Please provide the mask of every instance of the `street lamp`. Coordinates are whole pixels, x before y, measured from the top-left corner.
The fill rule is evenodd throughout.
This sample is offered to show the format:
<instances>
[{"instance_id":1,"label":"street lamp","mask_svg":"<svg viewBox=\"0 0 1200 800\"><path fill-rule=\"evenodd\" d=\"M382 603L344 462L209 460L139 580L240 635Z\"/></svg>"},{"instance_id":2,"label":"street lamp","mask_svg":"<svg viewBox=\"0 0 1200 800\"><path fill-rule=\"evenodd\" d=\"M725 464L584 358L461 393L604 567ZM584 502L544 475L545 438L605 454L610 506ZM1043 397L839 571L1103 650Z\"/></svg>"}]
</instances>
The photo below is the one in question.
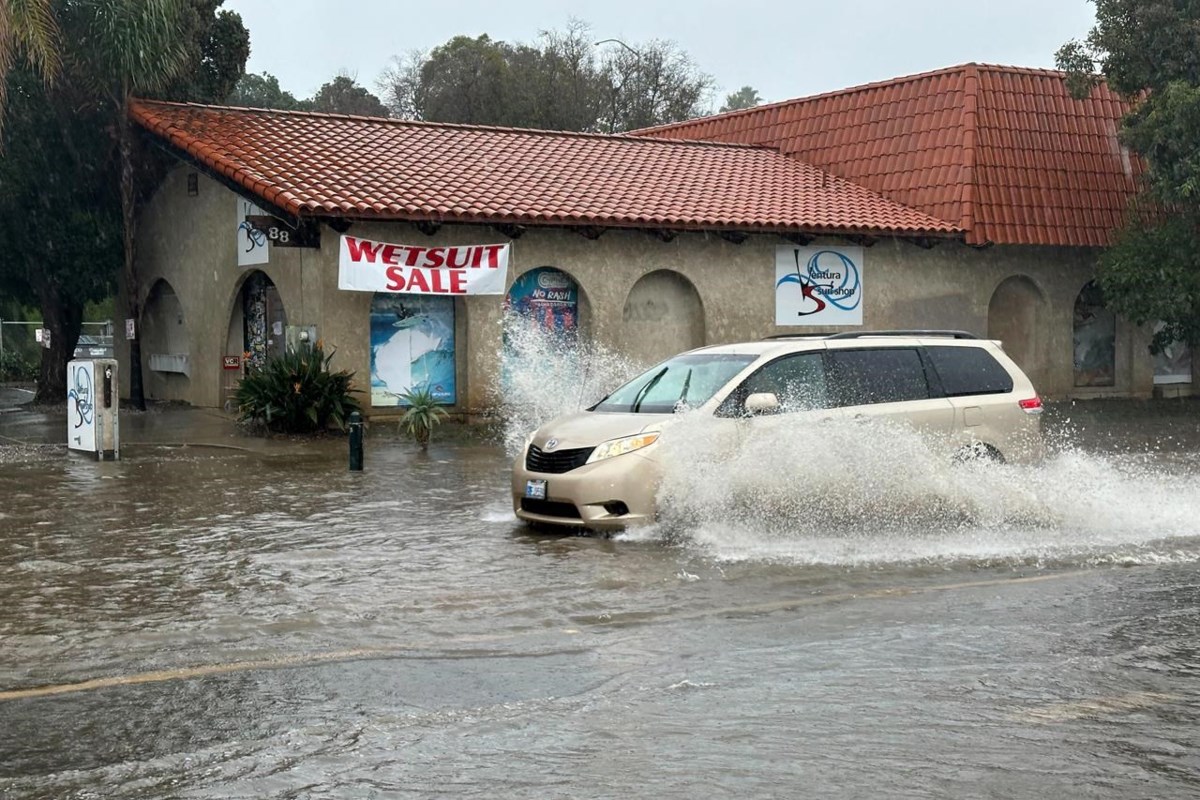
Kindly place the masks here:
<instances>
[{"instance_id":1,"label":"street lamp","mask_svg":"<svg viewBox=\"0 0 1200 800\"><path fill-rule=\"evenodd\" d=\"M622 67L621 71L621 84L613 86L611 116L608 133L614 133L618 127L616 123L618 112L616 105L619 96L623 94L630 77ZM617 44L632 54L634 58L633 70L636 76L640 81L640 74L642 66L642 53L618 38L608 38L594 42L595 46L611 43Z\"/></svg>"},{"instance_id":2,"label":"street lamp","mask_svg":"<svg viewBox=\"0 0 1200 800\"><path fill-rule=\"evenodd\" d=\"M630 52L637 58L641 59L641 53L623 41L615 38L609 38L595 42L594 45L597 46L608 43L616 43Z\"/></svg>"}]
</instances>

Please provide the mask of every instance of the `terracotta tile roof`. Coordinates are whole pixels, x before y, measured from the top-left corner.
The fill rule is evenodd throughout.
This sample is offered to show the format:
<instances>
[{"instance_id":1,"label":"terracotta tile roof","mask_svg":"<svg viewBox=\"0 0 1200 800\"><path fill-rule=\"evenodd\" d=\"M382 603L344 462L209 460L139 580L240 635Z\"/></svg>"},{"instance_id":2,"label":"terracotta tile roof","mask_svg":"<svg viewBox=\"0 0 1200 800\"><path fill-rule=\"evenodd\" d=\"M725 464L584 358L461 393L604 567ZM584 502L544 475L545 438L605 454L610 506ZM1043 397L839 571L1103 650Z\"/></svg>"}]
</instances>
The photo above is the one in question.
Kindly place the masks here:
<instances>
[{"instance_id":1,"label":"terracotta tile roof","mask_svg":"<svg viewBox=\"0 0 1200 800\"><path fill-rule=\"evenodd\" d=\"M610 136L424 123L338 115L135 101L130 112L139 124L203 167L294 216L690 229L881 233L912 236L962 236L957 227L767 148L655 140L642 137Z\"/></svg>"},{"instance_id":2,"label":"terracotta tile roof","mask_svg":"<svg viewBox=\"0 0 1200 800\"><path fill-rule=\"evenodd\" d=\"M767 145L965 229L969 243L1104 245L1122 220L1143 165L1120 146L1116 134L1128 104L1105 85L1097 86L1087 99L1075 100L1068 94L1060 71L970 64L637 132L644 136Z\"/></svg>"}]
</instances>

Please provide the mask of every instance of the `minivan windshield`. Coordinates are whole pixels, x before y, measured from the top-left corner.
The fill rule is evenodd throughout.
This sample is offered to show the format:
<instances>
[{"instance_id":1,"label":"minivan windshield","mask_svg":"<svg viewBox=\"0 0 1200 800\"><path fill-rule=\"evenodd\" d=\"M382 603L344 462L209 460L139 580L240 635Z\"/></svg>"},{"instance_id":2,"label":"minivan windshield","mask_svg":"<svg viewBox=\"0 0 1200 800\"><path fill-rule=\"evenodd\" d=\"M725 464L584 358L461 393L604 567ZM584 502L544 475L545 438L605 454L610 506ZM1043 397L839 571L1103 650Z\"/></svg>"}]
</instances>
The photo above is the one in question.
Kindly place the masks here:
<instances>
[{"instance_id":1,"label":"minivan windshield","mask_svg":"<svg viewBox=\"0 0 1200 800\"><path fill-rule=\"evenodd\" d=\"M669 414L682 407L695 407L707 401L734 376L759 357L749 354L692 353L678 356L659 364L616 390L590 410L601 412Z\"/></svg>"}]
</instances>

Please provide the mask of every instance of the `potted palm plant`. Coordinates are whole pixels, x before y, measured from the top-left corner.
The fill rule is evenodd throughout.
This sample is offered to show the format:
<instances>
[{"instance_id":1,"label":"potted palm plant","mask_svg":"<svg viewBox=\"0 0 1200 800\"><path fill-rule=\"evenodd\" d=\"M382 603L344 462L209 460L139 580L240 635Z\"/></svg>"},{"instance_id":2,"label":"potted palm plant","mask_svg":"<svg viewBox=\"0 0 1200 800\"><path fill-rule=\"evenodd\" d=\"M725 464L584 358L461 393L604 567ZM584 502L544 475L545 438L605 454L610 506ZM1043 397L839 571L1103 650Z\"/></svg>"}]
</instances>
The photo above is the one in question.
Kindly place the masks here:
<instances>
[{"instance_id":1,"label":"potted palm plant","mask_svg":"<svg viewBox=\"0 0 1200 800\"><path fill-rule=\"evenodd\" d=\"M435 399L428 388L407 390L399 396L401 401L409 407L400 420L400 428L413 437L422 450L427 450L433 428L446 416L446 411Z\"/></svg>"}]
</instances>

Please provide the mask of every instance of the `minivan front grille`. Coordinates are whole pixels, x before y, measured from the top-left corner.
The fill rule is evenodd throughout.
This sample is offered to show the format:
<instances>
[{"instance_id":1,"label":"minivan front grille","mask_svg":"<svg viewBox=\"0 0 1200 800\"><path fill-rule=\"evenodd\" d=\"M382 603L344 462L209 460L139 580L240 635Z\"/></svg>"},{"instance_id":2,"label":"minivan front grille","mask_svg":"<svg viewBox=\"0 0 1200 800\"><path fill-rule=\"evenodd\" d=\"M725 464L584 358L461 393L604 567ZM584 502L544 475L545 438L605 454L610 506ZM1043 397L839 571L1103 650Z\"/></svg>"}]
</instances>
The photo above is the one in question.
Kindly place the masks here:
<instances>
[{"instance_id":1,"label":"minivan front grille","mask_svg":"<svg viewBox=\"0 0 1200 800\"><path fill-rule=\"evenodd\" d=\"M526 469L533 472L553 474L562 474L583 466L595 448L587 448L567 449L559 451L547 452L531 444L528 449L525 461Z\"/></svg>"},{"instance_id":2,"label":"minivan front grille","mask_svg":"<svg viewBox=\"0 0 1200 800\"><path fill-rule=\"evenodd\" d=\"M579 519L580 515L576 506L572 503L522 498L521 503L521 509L526 512L550 517L566 519Z\"/></svg>"}]
</instances>

